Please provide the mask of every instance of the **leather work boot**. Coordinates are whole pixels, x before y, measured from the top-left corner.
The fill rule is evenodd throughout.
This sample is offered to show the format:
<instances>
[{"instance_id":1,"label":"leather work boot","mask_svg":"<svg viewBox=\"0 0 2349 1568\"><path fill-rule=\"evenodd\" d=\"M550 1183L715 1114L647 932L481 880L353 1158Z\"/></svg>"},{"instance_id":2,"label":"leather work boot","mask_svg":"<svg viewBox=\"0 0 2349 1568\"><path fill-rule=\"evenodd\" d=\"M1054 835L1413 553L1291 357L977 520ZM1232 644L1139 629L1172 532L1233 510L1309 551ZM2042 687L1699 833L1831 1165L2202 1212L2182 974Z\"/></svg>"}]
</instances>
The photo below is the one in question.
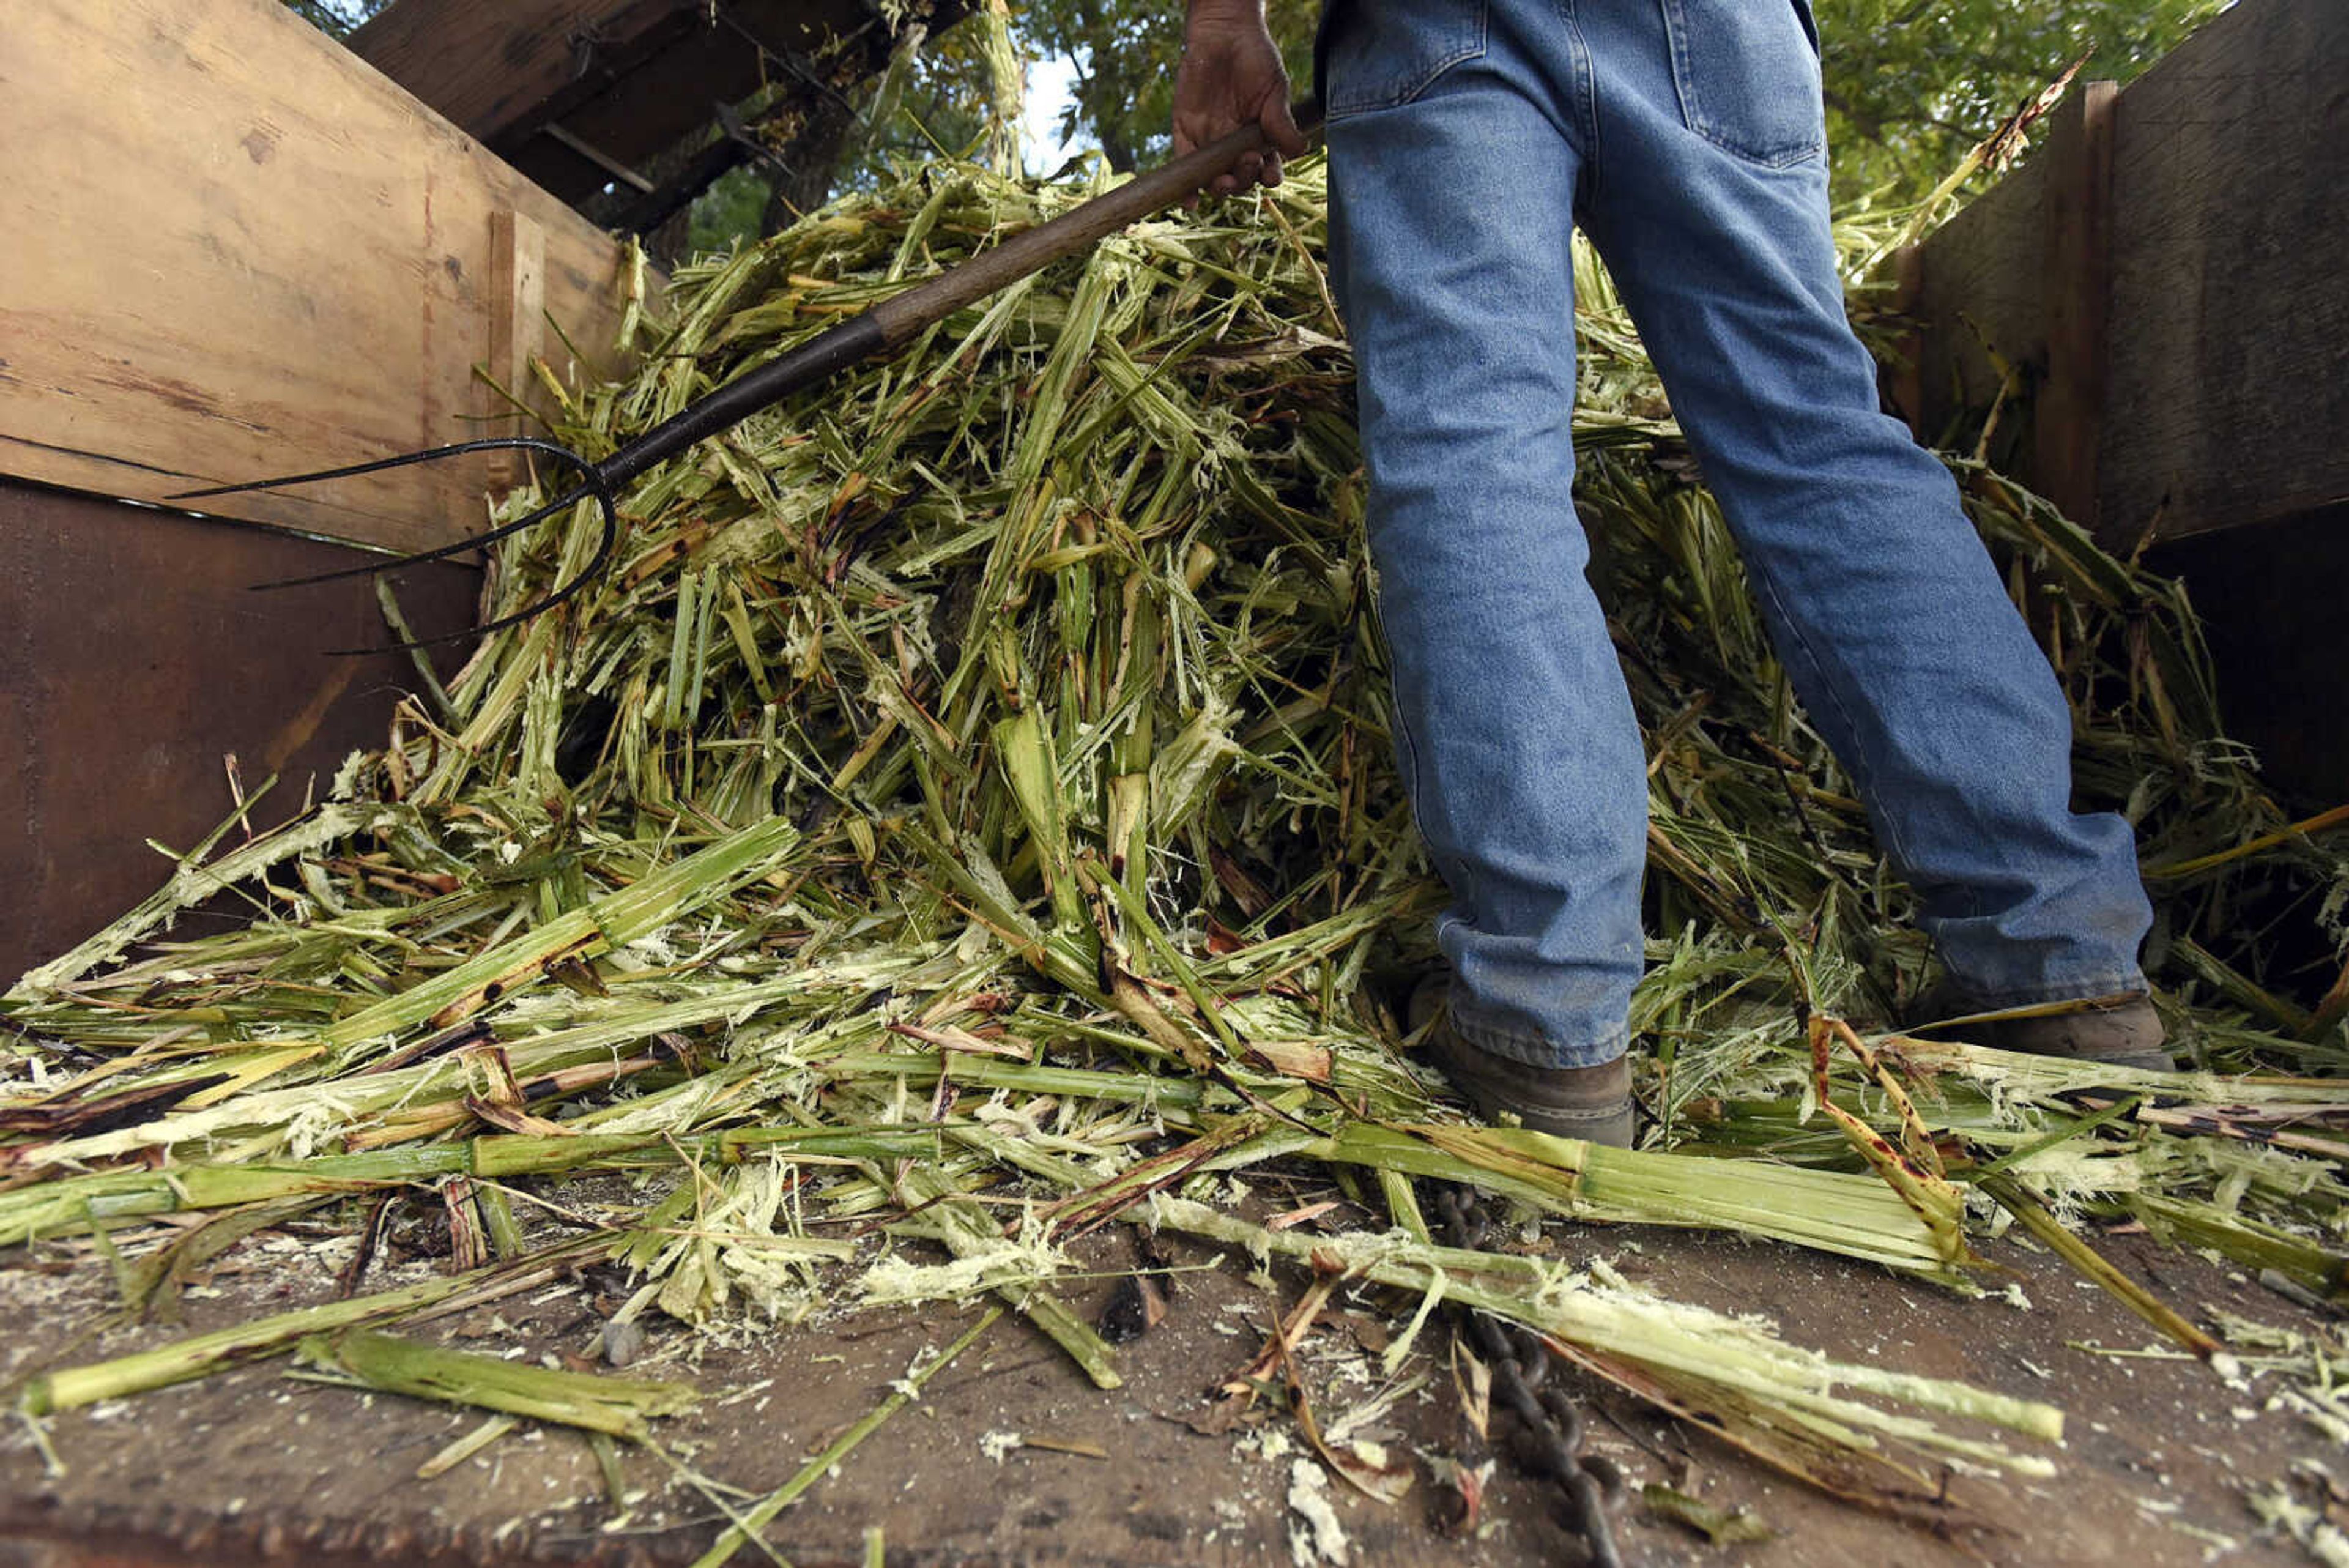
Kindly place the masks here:
<instances>
[{"instance_id":1,"label":"leather work boot","mask_svg":"<svg viewBox=\"0 0 2349 1568\"><path fill-rule=\"evenodd\" d=\"M2070 1059L2095 1064L2157 1071L2177 1071L2177 1063L2164 1045L2166 1032L2147 995L2137 993L2007 1010L1952 1022L1933 1023L1911 1033L1943 1036L2006 1050ZM1965 1011L1962 1005L1944 998L1937 1002L1929 994L1925 1008L1943 1012Z\"/></svg>"},{"instance_id":2,"label":"leather work boot","mask_svg":"<svg viewBox=\"0 0 2349 1568\"><path fill-rule=\"evenodd\" d=\"M1423 982L1413 993L1409 1012L1413 1028L1428 1025L1425 1044L1430 1058L1485 1120L1498 1124L1502 1112L1513 1113L1526 1128L1620 1148L1631 1147L1636 1112L1628 1058L1580 1068L1546 1068L1500 1056L1464 1039L1453 1029L1444 1002L1447 985L1441 978Z\"/></svg>"}]
</instances>

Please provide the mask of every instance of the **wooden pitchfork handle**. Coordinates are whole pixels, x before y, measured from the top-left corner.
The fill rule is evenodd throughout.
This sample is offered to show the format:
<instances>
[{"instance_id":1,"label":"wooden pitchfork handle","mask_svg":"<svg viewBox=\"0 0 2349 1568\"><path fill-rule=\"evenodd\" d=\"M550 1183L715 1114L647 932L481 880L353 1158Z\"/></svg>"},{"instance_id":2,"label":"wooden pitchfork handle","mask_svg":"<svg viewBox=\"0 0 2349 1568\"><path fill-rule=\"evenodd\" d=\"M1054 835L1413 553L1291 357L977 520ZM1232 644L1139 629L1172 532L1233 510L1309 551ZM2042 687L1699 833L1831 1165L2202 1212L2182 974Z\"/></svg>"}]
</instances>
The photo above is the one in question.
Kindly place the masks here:
<instances>
[{"instance_id":1,"label":"wooden pitchfork handle","mask_svg":"<svg viewBox=\"0 0 2349 1568\"><path fill-rule=\"evenodd\" d=\"M1153 213L1198 192L1248 154L1269 147L1260 125L1251 124L1125 183L863 311L763 367L716 390L616 451L596 467L615 488L687 448L790 395L862 360L900 350L926 327ZM1301 131L1319 125L1319 105L1309 99L1291 109Z\"/></svg>"},{"instance_id":2,"label":"wooden pitchfork handle","mask_svg":"<svg viewBox=\"0 0 2349 1568\"><path fill-rule=\"evenodd\" d=\"M707 438L859 362L899 350L926 328L962 308L1205 188L1248 154L1269 149L1262 126L1252 123L1102 194L863 311L695 402L595 463L559 445L533 438L503 437L465 441L350 466L175 493L169 500L193 499L351 476L484 451L523 449L573 465L581 473L577 485L520 518L450 545L384 561L262 585L264 588L288 587L387 571L468 553L585 500L594 499L604 515L604 536L592 560L568 583L527 607L457 634L358 652L395 650L475 636L533 618L574 595L604 567L617 539L615 495L621 485ZM1308 134L1321 123L1320 105L1309 99L1291 106L1295 125Z\"/></svg>"}]
</instances>

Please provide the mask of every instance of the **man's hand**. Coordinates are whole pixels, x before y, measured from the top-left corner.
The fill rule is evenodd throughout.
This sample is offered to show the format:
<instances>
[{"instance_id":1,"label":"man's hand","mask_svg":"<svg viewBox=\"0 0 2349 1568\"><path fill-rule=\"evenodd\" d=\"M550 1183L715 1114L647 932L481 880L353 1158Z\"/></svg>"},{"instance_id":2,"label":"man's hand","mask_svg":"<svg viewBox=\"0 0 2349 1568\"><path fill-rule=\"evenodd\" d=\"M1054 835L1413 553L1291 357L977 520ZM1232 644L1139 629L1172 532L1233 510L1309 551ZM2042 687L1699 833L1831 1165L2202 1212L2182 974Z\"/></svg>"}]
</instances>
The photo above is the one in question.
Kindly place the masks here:
<instances>
[{"instance_id":1,"label":"man's hand","mask_svg":"<svg viewBox=\"0 0 2349 1568\"><path fill-rule=\"evenodd\" d=\"M1185 39L1174 95L1173 146L1178 158L1252 122L1262 126L1270 145L1267 151L1247 153L1207 188L1216 195L1228 195L1258 182L1268 187L1279 183L1283 155L1301 155L1307 145L1289 115L1288 78L1263 16L1260 0L1191 0L1186 18Z\"/></svg>"}]
</instances>

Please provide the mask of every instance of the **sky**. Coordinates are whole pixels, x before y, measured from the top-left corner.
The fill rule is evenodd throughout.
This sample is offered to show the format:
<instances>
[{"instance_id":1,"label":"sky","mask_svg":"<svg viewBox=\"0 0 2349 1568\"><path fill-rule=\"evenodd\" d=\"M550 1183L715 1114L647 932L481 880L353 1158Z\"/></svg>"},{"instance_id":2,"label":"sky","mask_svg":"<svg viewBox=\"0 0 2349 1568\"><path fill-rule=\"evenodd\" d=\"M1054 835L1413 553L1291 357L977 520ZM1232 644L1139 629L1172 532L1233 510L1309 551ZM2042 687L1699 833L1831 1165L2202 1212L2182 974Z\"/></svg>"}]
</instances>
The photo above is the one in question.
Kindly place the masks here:
<instances>
[{"instance_id":1,"label":"sky","mask_svg":"<svg viewBox=\"0 0 2349 1568\"><path fill-rule=\"evenodd\" d=\"M1068 57L1029 57L1022 130L1026 169L1032 174L1048 175L1059 169L1086 140L1064 142L1060 134L1060 122L1072 98L1075 65Z\"/></svg>"}]
</instances>

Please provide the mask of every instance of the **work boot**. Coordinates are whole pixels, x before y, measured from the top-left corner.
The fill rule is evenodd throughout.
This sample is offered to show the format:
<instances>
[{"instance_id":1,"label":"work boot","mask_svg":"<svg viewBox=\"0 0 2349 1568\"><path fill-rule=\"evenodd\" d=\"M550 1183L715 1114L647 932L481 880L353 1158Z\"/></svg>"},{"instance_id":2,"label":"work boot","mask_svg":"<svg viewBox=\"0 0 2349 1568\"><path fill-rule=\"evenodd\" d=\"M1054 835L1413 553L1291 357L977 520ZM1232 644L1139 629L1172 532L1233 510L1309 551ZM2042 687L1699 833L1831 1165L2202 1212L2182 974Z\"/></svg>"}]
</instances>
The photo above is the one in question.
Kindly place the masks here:
<instances>
[{"instance_id":1,"label":"work boot","mask_svg":"<svg viewBox=\"0 0 2349 1568\"><path fill-rule=\"evenodd\" d=\"M1503 1112L1513 1114L1525 1127L1546 1133L1621 1148L1630 1148L1635 1128L1635 1107L1627 1057L1587 1067L1542 1067L1499 1055L1464 1039L1453 1026L1445 1004L1445 981L1438 979L1423 982L1413 994L1409 1011L1414 1030L1426 1025L1425 1044L1431 1059L1484 1120L1498 1123Z\"/></svg>"},{"instance_id":2,"label":"work boot","mask_svg":"<svg viewBox=\"0 0 2349 1568\"><path fill-rule=\"evenodd\" d=\"M2176 1071L2178 1064L2164 1045L2166 1032L2147 995L2134 993L2004 1010L1929 1025L1914 1033L1940 1035L2004 1050L2070 1059L2090 1064L2154 1071ZM1943 992L1937 1001L1931 992L1923 1007L1930 1016L1971 1011Z\"/></svg>"}]
</instances>

